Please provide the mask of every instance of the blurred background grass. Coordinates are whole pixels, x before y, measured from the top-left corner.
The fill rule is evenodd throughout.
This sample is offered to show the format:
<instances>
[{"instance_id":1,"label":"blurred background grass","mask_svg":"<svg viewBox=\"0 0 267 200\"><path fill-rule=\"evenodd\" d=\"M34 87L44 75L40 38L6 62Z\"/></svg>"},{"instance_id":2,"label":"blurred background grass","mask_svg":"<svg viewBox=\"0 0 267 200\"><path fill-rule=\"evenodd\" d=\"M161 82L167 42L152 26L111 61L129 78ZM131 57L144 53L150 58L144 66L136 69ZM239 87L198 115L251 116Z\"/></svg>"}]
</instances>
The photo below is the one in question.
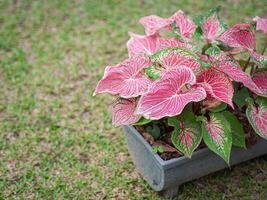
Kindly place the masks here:
<instances>
[{"instance_id":1,"label":"blurred background grass","mask_svg":"<svg viewBox=\"0 0 267 200\"><path fill-rule=\"evenodd\" d=\"M225 1L213 0L176 0L172 1L150 0L112 0L74 0L70 1L58 0L37 1L33 0L0 0L0 199L161 199L140 177L135 170L127 151L122 130L112 126L107 110L107 106L111 99L109 95L91 96L97 81L101 78L105 66L116 64L128 56L125 43L128 39L128 31L143 33L142 27L138 23L139 18L146 15L155 14L165 17L169 16L179 9L183 10L192 17L218 5L222 6L221 14L230 25L248 20L257 15L266 17L267 11L267 2L262 0L229 0ZM263 199L267 190L267 159L260 158L183 185L177 199ZM262 47L261 42L258 48Z\"/></svg>"}]
</instances>

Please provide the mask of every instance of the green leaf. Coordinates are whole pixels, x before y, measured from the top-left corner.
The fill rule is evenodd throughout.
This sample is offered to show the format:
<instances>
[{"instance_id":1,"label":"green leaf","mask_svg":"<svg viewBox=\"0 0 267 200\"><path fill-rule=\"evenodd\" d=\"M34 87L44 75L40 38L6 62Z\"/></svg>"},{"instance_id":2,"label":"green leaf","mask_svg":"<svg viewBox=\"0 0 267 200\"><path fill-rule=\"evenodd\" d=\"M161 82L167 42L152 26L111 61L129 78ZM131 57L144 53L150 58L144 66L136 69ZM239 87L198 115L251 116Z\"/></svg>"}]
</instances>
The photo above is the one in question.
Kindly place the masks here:
<instances>
[{"instance_id":1,"label":"green leaf","mask_svg":"<svg viewBox=\"0 0 267 200\"><path fill-rule=\"evenodd\" d=\"M220 56L221 50L220 51L219 47L216 46L212 46L208 48L205 52L205 54L207 54L208 55L216 58L219 54Z\"/></svg>"},{"instance_id":2,"label":"green leaf","mask_svg":"<svg viewBox=\"0 0 267 200\"><path fill-rule=\"evenodd\" d=\"M232 136L232 141L233 145L238 147L245 148L246 148L245 139L244 130L242 125L235 115L228 111L227 111L222 112L222 113L229 123L230 123Z\"/></svg>"},{"instance_id":3,"label":"green leaf","mask_svg":"<svg viewBox=\"0 0 267 200\"><path fill-rule=\"evenodd\" d=\"M246 99L250 96L249 92L247 88L244 87L240 90L235 91L233 98L234 103L240 108L242 108L245 104L246 106Z\"/></svg>"},{"instance_id":4,"label":"green leaf","mask_svg":"<svg viewBox=\"0 0 267 200\"><path fill-rule=\"evenodd\" d=\"M216 112L220 112L226 109L227 108L227 104L223 103L220 103L219 105L213 108L209 108L208 110L215 113Z\"/></svg>"},{"instance_id":5,"label":"green leaf","mask_svg":"<svg viewBox=\"0 0 267 200\"><path fill-rule=\"evenodd\" d=\"M145 70L146 75L153 80L157 80L160 76L160 72L161 74L162 70L160 70L158 66L154 65L150 66L147 68Z\"/></svg>"},{"instance_id":6,"label":"green leaf","mask_svg":"<svg viewBox=\"0 0 267 200\"><path fill-rule=\"evenodd\" d=\"M197 27L193 35L193 39L194 38L198 40L200 40L202 37L203 32L201 28L202 27Z\"/></svg>"},{"instance_id":7,"label":"green leaf","mask_svg":"<svg viewBox=\"0 0 267 200\"><path fill-rule=\"evenodd\" d=\"M154 139L157 139L161 136L160 129L154 122L153 125L146 127L146 131L152 135Z\"/></svg>"},{"instance_id":8,"label":"green leaf","mask_svg":"<svg viewBox=\"0 0 267 200\"><path fill-rule=\"evenodd\" d=\"M193 113L192 107L192 103L188 103L190 104L186 105L181 114L178 116L176 117L181 121L195 121L195 115Z\"/></svg>"},{"instance_id":9,"label":"green leaf","mask_svg":"<svg viewBox=\"0 0 267 200\"><path fill-rule=\"evenodd\" d=\"M161 153L159 154L164 153L164 150L162 146L154 146L153 145L152 150L154 154Z\"/></svg>"},{"instance_id":10,"label":"green leaf","mask_svg":"<svg viewBox=\"0 0 267 200\"><path fill-rule=\"evenodd\" d=\"M261 137L265 139L267 139L267 99L265 98L258 98L256 101L258 105L256 105L250 102L247 108L246 113L248 119L255 132Z\"/></svg>"},{"instance_id":11,"label":"green leaf","mask_svg":"<svg viewBox=\"0 0 267 200\"><path fill-rule=\"evenodd\" d=\"M256 100L257 104L261 107L267 107L267 99L263 97L258 96Z\"/></svg>"},{"instance_id":12,"label":"green leaf","mask_svg":"<svg viewBox=\"0 0 267 200\"><path fill-rule=\"evenodd\" d=\"M151 61L154 62L161 64L163 64L163 62L168 55L173 52L177 54L179 54L185 57L185 58L194 60L204 67L209 67L209 64L203 61L192 51L182 47L173 47L169 48L166 48L158 51L151 56Z\"/></svg>"},{"instance_id":13,"label":"green leaf","mask_svg":"<svg viewBox=\"0 0 267 200\"><path fill-rule=\"evenodd\" d=\"M145 125L151 122L152 120L144 118L143 116L139 121L134 124L135 125L136 125L140 126Z\"/></svg>"},{"instance_id":14,"label":"green leaf","mask_svg":"<svg viewBox=\"0 0 267 200\"><path fill-rule=\"evenodd\" d=\"M171 140L175 147L187 157L191 158L193 151L197 148L201 141L202 137L200 126L200 123L195 121L194 123L188 121L184 122L180 122L178 119L173 117L174 118L169 118L168 121L169 125L176 127L172 133Z\"/></svg>"},{"instance_id":15,"label":"green leaf","mask_svg":"<svg viewBox=\"0 0 267 200\"><path fill-rule=\"evenodd\" d=\"M202 124L202 130L203 138L205 143L208 147L210 149L221 157L229 164L230 160L230 156L232 144L232 138L230 126L229 122L224 118L223 114L219 113L211 113L209 119L204 121Z\"/></svg>"}]
</instances>

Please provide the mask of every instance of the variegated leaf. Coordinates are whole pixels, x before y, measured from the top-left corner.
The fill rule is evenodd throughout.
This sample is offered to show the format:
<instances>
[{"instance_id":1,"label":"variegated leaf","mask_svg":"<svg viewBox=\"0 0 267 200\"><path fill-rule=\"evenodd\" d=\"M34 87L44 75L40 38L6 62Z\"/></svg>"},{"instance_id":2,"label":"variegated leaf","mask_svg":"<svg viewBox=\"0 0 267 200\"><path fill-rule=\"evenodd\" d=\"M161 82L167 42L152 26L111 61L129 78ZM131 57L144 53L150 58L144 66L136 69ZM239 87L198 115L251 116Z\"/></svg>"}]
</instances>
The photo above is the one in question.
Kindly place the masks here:
<instances>
[{"instance_id":1,"label":"variegated leaf","mask_svg":"<svg viewBox=\"0 0 267 200\"><path fill-rule=\"evenodd\" d=\"M232 100L234 91L232 83L228 77L223 73L211 68L211 69L206 70L201 72L197 77L197 82L203 87L204 87L208 95L218 100L226 103L233 107L233 105Z\"/></svg>"},{"instance_id":2,"label":"variegated leaf","mask_svg":"<svg viewBox=\"0 0 267 200\"><path fill-rule=\"evenodd\" d=\"M126 60L120 64L111 67L107 67L104 74L103 78L99 81L94 94L100 93L104 93L117 94L124 98L136 97L143 94L147 91L148 86L153 82L145 75L140 71L145 68L151 64L149 60L145 59L141 56L136 56Z\"/></svg>"},{"instance_id":3,"label":"variegated leaf","mask_svg":"<svg viewBox=\"0 0 267 200\"><path fill-rule=\"evenodd\" d=\"M132 33L130 33L131 38L127 43L127 45L129 57L132 57L138 55L151 55L156 52L159 48L159 38L157 34L147 36L139 35Z\"/></svg>"},{"instance_id":4,"label":"variegated leaf","mask_svg":"<svg viewBox=\"0 0 267 200\"><path fill-rule=\"evenodd\" d=\"M169 30L171 29L170 24L172 23L169 19L165 19L155 15L152 15L144 17L139 20L139 23L143 25L145 29L146 34L148 35L152 35L158 32L159 30L164 28L165 29Z\"/></svg>"},{"instance_id":5,"label":"variegated leaf","mask_svg":"<svg viewBox=\"0 0 267 200\"><path fill-rule=\"evenodd\" d=\"M206 14L197 16L194 21L198 26L197 31L197 35L203 35L206 40L207 38L208 42L211 42L217 39L219 35L220 35L225 31L227 30L227 26L220 18L218 14L218 13L220 9L221 8L217 7L208 11Z\"/></svg>"},{"instance_id":6,"label":"variegated leaf","mask_svg":"<svg viewBox=\"0 0 267 200\"><path fill-rule=\"evenodd\" d=\"M161 38L159 39L160 49L163 49L177 47L181 47L191 49L192 47L193 46L188 43L182 41L176 38Z\"/></svg>"},{"instance_id":7,"label":"variegated leaf","mask_svg":"<svg viewBox=\"0 0 267 200\"><path fill-rule=\"evenodd\" d=\"M205 143L209 148L210 149L221 157L229 164L232 144L232 138L230 126L229 122L227 121L221 113L214 113L210 114L209 119L205 120L202 124L202 126L203 138Z\"/></svg>"},{"instance_id":8,"label":"variegated leaf","mask_svg":"<svg viewBox=\"0 0 267 200\"><path fill-rule=\"evenodd\" d=\"M174 15L169 18L170 20L175 22L177 28L178 34L184 38L191 38L197 26L195 25L193 21L188 18L184 13L183 11L179 10Z\"/></svg>"},{"instance_id":9,"label":"variegated leaf","mask_svg":"<svg viewBox=\"0 0 267 200\"><path fill-rule=\"evenodd\" d=\"M267 72L258 72L252 75L254 76L252 78L254 82L259 88L261 91L261 92L257 94L263 96L267 97Z\"/></svg>"},{"instance_id":10,"label":"variegated leaf","mask_svg":"<svg viewBox=\"0 0 267 200\"><path fill-rule=\"evenodd\" d=\"M253 104L249 104L247 108L246 113L248 119L255 132L260 136L266 139L267 139L267 99L265 98L258 98L258 102L257 103L258 105Z\"/></svg>"},{"instance_id":11,"label":"variegated leaf","mask_svg":"<svg viewBox=\"0 0 267 200\"><path fill-rule=\"evenodd\" d=\"M159 51L152 55L151 60L154 62L160 63L162 65L167 68L170 67L175 67L184 66L188 67L194 71L194 73L196 73L200 72L201 68L200 63L200 58L194 53L188 49L181 47L174 47L172 48L167 48Z\"/></svg>"},{"instance_id":12,"label":"variegated leaf","mask_svg":"<svg viewBox=\"0 0 267 200\"><path fill-rule=\"evenodd\" d=\"M138 106L136 113L142 115L146 118L151 119L159 119L163 117L170 116L174 116L178 115L182 112L184 107L190 102L197 102L205 99L206 95L205 90L201 87L192 87L187 89L183 88L186 84L188 88L189 86L195 84L195 76L190 68L182 66L181 67L171 70L165 72L161 75L161 79L157 81L153 82L148 92L141 97Z\"/></svg>"},{"instance_id":13,"label":"variegated leaf","mask_svg":"<svg viewBox=\"0 0 267 200\"><path fill-rule=\"evenodd\" d=\"M261 93L261 92L260 88L256 85L250 76L244 72L242 70L238 63L234 61L226 60L224 60L220 62L220 63L216 68L221 71L228 75L230 78L237 82L239 82L243 83L245 87L256 93Z\"/></svg>"},{"instance_id":14,"label":"variegated leaf","mask_svg":"<svg viewBox=\"0 0 267 200\"><path fill-rule=\"evenodd\" d=\"M228 46L238 48L244 48L250 51L254 51L256 47L255 40L255 34L252 29L250 24L237 24L231 28L227 31L222 34L218 39Z\"/></svg>"},{"instance_id":15,"label":"variegated leaf","mask_svg":"<svg viewBox=\"0 0 267 200\"><path fill-rule=\"evenodd\" d=\"M217 39L218 36L220 31L220 23L217 15L216 13L206 19L205 20L202 26L203 30L203 34L204 38L205 38L209 41L213 41L213 40Z\"/></svg>"},{"instance_id":16,"label":"variegated leaf","mask_svg":"<svg viewBox=\"0 0 267 200\"><path fill-rule=\"evenodd\" d=\"M140 115L136 115L134 114L138 100L135 98L128 99L118 98L110 105L110 111L112 115L112 123L117 126L122 125L127 125L132 124L137 122L141 117Z\"/></svg>"},{"instance_id":17,"label":"variegated leaf","mask_svg":"<svg viewBox=\"0 0 267 200\"><path fill-rule=\"evenodd\" d=\"M193 122L186 121L181 122L175 117L168 119L168 124L171 126L175 127L171 137L172 142L177 149L187 157L191 158L193 152L199 145L202 139L201 129L200 127L200 123L195 121Z\"/></svg>"}]
</instances>

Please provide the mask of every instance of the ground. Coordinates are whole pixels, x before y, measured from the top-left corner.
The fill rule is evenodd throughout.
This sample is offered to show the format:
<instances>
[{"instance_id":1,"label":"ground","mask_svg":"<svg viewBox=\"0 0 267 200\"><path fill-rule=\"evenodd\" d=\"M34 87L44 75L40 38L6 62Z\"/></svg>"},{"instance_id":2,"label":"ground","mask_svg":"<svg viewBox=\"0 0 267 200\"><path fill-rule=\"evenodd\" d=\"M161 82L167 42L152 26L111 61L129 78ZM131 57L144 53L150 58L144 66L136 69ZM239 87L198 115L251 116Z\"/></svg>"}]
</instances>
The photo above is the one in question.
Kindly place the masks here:
<instances>
[{"instance_id":1,"label":"ground","mask_svg":"<svg viewBox=\"0 0 267 200\"><path fill-rule=\"evenodd\" d=\"M154 192L150 188L137 173L127 151L122 129L118 127L113 127L107 109L112 98L107 95L92 96L97 81L101 78L105 66L114 65L127 57L126 42L129 38L127 32L131 31L143 34L142 28L138 23L139 18L146 15L155 14L167 17L180 8L193 17L217 5L222 5L222 15L231 26L236 22L249 20L256 15L261 16L267 13L267 1L239 0L216 1L208 0L176 0L172 1L130 0L126 1L112 0L74 0L70 1L58 0L37 1L33 0L1 0L0 5L0 199L162 199ZM185 184L181 188L177 199L263 199L267 194L267 158L259 158ZM261 42L258 48L262 47Z\"/></svg>"}]
</instances>

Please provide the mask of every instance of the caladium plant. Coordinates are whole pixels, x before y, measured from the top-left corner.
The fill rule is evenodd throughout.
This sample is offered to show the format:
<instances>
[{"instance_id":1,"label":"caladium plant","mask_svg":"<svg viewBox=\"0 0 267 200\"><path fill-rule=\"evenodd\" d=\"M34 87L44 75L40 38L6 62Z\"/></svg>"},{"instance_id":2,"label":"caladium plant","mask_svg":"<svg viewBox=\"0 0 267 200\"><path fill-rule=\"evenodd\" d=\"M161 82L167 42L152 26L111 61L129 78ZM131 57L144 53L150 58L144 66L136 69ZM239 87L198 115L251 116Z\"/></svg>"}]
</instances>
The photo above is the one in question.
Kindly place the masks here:
<instances>
[{"instance_id":1,"label":"caladium plant","mask_svg":"<svg viewBox=\"0 0 267 200\"><path fill-rule=\"evenodd\" d=\"M205 14L198 16L193 20L186 16L184 12L180 10L167 18L152 15L141 18L139 22L144 26L145 35L130 33L130 39L127 43L129 57L117 65L106 67L103 78L97 84L95 94L102 93L108 93L113 95L117 98L110 106L113 125L127 125L146 126L154 124L146 129L159 138L161 129L156 124L161 123L173 130L170 137L175 148L187 157L191 157L193 152L201 143L205 143L207 147L220 156L229 164L232 145L246 148L244 130L240 116L247 116L247 120L256 133L261 137L267 139L267 58L264 54L264 51L260 53L256 51L256 30L261 34L267 33L267 20L257 16L249 22L244 22L228 27L219 15L219 8L211 10Z\"/></svg>"}]
</instances>

